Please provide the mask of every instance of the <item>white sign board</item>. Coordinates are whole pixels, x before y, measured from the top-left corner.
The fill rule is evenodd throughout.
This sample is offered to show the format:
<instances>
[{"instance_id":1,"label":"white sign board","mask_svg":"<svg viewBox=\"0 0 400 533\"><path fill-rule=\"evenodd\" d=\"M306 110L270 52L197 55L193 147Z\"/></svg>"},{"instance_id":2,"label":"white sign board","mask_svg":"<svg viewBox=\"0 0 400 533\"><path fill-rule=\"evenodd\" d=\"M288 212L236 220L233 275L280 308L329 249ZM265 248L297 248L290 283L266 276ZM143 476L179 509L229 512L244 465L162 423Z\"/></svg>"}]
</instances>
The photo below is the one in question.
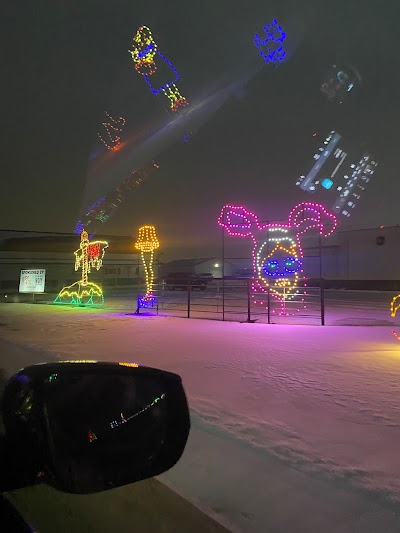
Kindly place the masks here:
<instances>
[{"instance_id":1,"label":"white sign board","mask_svg":"<svg viewBox=\"0 0 400 533\"><path fill-rule=\"evenodd\" d=\"M21 270L20 276L19 293L44 293L45 287L45 269L34 269L30 270Z\"/></svg>"}]
</instances>

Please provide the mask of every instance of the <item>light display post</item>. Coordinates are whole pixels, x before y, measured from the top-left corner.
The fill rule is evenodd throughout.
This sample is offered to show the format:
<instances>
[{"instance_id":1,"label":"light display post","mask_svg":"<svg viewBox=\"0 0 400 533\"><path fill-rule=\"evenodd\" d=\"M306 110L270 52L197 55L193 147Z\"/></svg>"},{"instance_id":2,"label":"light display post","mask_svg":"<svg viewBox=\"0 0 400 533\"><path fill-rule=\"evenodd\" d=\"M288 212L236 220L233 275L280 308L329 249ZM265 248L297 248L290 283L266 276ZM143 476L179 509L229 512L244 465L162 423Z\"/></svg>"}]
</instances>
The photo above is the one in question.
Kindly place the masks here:
<instances>
[{"instance_id":1,"label":"light display post","mask_svg":"<svg viewBox=\"0 0 400 533\"><path fill-rule=\"evenodd\" d=\"M154 274L153 264L154 260L154 251L159 248L159 242L156 233L155 227L151 225L144 225L139 228L138 237L134 247L141 252L141 259L145 273L146 293L143 295L139 295L138 300L138 308L145 308L154 307L155 299L153 292L155 275Z\"/></svg>"},{"instance_id":2,"label":"light display post","mask_svg":"<svg viewBox=\"0 0 400 533\"><path fill-rule=\"evenodd\" d=\"M75 258L75 271L81 270L81 279L71 285L64 287L59 293L53 303L62 304L68 304L84 306L85 305L101 305L105 302L101 286L88 280L88 275L94 267L97 271L102 267L105 251L108 247L107 241L96 241L90 242L87 233L84 229L81 234L81 240L79 249L74 252Z\"/></svg>"},{"instance_id":3,"label":"light display post","mask_svg":"<svg viewBox=\"0 0 400 533\"><path fill-rule=\"evenodd\" d=\"M253 244L252 256L253 272L254 279L252 284L253 302L263 304L259 296L267 296L269 301L270 296L279 302L281 307L281 314L285 314L286 301L294 300L299 294L299 285L300 275L303 271L303 252L301 242L302 234L314 229L322 236L328 237L335 229L337 224L336 217L325 209L322 205L306 202L298 205L290 212L287 224L261 223L256 215L241 206L225 205L218 220L219 225L225 229L229 235L250 238Z\"/></svg>"}]
</instances>

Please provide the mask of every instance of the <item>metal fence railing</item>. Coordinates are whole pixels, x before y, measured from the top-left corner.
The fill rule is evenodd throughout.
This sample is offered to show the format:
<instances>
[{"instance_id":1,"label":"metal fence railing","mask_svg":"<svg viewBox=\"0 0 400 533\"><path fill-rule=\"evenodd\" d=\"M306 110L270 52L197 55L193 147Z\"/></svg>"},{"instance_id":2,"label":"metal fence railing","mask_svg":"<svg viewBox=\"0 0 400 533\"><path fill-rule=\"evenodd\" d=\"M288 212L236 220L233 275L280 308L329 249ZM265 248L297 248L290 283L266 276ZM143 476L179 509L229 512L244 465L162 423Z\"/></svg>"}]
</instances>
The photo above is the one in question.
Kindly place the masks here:
<instances>
[{"instance_id":1,"label":"metal fence railing","mask_svg":"<svg viewBox=\"0 0 400 533\"><path fill-rule=\"evenodd\" d=\"M201 284L197 281L192 284L190 280L186 283L181 282L173 285L168 285L162 280L154 287L152 305L142 305L141 298L146 288L142 285L138 286L138 297L137 313L147 312L190 318L204 318L245 322L282 323L290 321L325 325L325 304L323 284L318 287L307 287L301 283L294 293L288 293L278 298L277 294L267 288L261 294L253 289L254 279L234 279L224 280L220 279Z\"/></svg>"},{"instance_id":2,"label":"metal fence railing","mask_svg":"<svg viewBox=\"0 0 400 533\"><path fill-rule=\"evenodd\" d=\"M136 279L137 282L126 285L103 285L104 295L104 308L112 312L131 314L145 314L192 318L203 318L222 321L253 322L269 324L340 325L382 325L399 327L400 312L395 318L390 316L390 305L392 298L398 295L398 291L339 289L330 287L330 283L314 280L311 286L300 285L295 296L281 302L268 291L261 294L253 291L251 279L218 279L207 282L205 288L185 285L170 287L161 278L156 280L152 290L152 299L148 300L145 306L140 298L146 295L147 289L143 279ZM46 287L46 293L34 295L6 291L0 295L1 302L20 303L52 304L60 288L59 282L56 287Z\"/></svg>"},{"instance_id":3,"label":"metal fence railing","mask_svg":"<svg viewBox=\"0 0 400 533\"><path fill-rule=\"evenodd\" d=\"M327 288L325 280L313 280L312 286L306 286L306 281L300 284L295 295L280 302L271 292L260 293L253 290L251 279L233 279L225 280L219 279L207 283L204 289L188 284L169 288L161 279L154 291L154 306L145 309L137 306L137 312L188 318L202 318L225 321L250 322L269 324L336 325L378 325L395 326L399 319L390 317L390 301L398 293L391 291L342 290ZM139 285L138 294L142 294L145 288ZM131 304L136 306L136 301L131 300Z\"/></svg>"}]
</instances>

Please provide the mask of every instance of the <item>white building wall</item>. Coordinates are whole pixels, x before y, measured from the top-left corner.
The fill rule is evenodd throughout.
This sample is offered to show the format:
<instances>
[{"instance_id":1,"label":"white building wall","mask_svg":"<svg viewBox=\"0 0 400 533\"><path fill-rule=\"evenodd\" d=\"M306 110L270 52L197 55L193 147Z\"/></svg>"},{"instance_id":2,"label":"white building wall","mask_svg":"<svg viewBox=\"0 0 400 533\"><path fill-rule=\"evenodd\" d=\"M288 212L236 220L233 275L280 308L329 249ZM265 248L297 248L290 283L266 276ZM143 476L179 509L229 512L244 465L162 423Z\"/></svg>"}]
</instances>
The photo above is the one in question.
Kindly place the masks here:
<instances>
[{"instance_id":1,"label":"white building wall","mask_svg":"<svg viewBox=\"0 0 400 533\"><path fill-rule=\"evenodd\" d=\"M400 280L400 227L390 227L355 231L343 232L339 234L339 241L342 266L342 275L345 279L374 280ZM377 241L378 238L384 238L384 244L378 246Z\"/></svg>"}]
</instances>

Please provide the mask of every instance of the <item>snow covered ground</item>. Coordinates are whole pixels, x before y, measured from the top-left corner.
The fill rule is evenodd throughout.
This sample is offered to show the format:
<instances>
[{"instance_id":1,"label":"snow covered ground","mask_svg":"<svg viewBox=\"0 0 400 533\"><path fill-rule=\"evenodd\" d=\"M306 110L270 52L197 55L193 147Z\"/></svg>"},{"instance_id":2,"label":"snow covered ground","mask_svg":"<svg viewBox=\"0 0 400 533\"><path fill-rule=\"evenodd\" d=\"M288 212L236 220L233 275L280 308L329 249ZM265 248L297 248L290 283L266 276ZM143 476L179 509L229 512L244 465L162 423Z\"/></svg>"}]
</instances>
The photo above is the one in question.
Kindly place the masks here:
<instances>
[{"instance_id":1,"label":"snow covered ground","mask_svg":"<svg viewBox=\"0 0 400 533\"><path fill-rule=\"evenodd\" d=\"M400 346L391 334L393 327L303 326L252 324L129 315L104 309L96 310L29 304L1 304L0 309L0 338L9 342L9 354L2 353L2 365L10 372L23 365L52 358L88 358L132 361L177 372L182 376L191 407L193 427L184 457L176 467L161 477L162 481L234 530L253 532L396 532L400 530L400 462L398 458L400 438ZM13 345L26 346L26 357L13 358Z\"/></svg>"}]
</instances>

